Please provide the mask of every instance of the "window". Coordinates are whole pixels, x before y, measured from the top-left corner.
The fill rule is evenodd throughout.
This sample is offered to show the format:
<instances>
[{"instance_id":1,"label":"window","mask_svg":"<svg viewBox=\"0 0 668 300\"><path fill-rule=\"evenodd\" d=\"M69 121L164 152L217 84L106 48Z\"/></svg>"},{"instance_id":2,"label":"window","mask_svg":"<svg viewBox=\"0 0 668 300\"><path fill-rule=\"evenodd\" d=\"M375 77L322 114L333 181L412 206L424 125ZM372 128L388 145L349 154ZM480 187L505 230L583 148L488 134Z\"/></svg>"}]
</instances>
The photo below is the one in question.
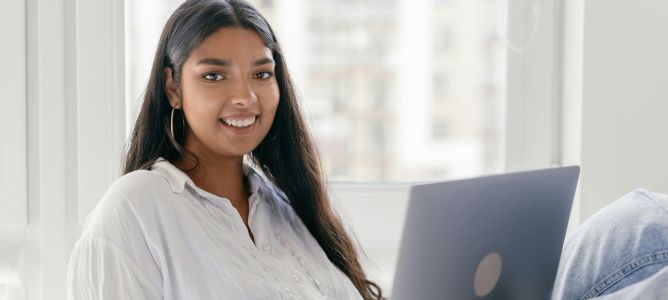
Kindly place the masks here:
<instances>
[{"instance_id":1,"label":"window","mask_svg":"<svg viewBox=\"0 0 668 300\"><path fill-rule=\"evenodd\" d=\"M468 176L501 171L504 164L504 96L506 61L505 46L505 0L391 1L357 0L343 1L321 0L251 0L269 20L283 45L306 114L320 151L325 169L330 180L335 206L350 223L370 258L367 267L389 294L402 224L396 220L403 219L407 202L407 182ZM145 1L126 1L128 131L135 118L162 26L181 1L163 0L157 3Z\"/></svg>"}]
</instances>

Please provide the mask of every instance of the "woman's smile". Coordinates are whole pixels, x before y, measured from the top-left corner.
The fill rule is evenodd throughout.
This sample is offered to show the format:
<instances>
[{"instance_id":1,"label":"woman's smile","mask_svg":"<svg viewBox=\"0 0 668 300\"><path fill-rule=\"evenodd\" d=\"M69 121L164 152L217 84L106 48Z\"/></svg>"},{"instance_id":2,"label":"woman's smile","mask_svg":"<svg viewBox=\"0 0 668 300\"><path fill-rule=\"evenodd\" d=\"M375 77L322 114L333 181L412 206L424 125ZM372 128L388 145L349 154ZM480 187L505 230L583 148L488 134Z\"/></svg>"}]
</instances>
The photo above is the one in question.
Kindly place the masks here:
<instances>
[{"instance_id":1,"label":"woman's smile","mask_svg":"<svg viewBox=\"0 0 668 300\"><path fill-rule=\"evenodd\" d=\"M218 120L224 128L229 132L236 135L244 135L248 134L254 130L260 119L259 115L255 116L241 117L242 116L222 118Z\"/></svg>"},{"instance_id":2,"label":"woman's smile","mask_svg":"<svg viewBox=\"0 0 668 300\"><path fill-rule=\"evenodd\" d=\"M241 128L249 126L255 123L256 120L256 116L250 116L246 117L234 117L222 118L221 120L227 125L233 126L234 127Z\"/></svg>"}]
</instances>

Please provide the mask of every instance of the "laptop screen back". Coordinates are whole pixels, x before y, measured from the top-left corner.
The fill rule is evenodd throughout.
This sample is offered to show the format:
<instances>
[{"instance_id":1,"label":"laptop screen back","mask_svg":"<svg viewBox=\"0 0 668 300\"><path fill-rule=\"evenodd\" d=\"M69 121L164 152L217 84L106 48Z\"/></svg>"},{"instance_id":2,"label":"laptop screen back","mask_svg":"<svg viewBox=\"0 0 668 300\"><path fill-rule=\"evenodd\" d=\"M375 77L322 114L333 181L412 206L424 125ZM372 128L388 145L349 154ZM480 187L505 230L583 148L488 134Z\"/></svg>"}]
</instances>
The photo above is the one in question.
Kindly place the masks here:
<instances>
[{"instance_id":1,"label":"laptop screen back","mask_svg":"<svg viewBox=\"0 0 668 300\"><path fill-rule=\"evenodd\" d=\"M402 239L391 300L421 299L549 299L558 265L579 173L579 167L565 167L499 175L456 181L416 185L411 190L409 206Z\"/></svg>"}]
</instances>

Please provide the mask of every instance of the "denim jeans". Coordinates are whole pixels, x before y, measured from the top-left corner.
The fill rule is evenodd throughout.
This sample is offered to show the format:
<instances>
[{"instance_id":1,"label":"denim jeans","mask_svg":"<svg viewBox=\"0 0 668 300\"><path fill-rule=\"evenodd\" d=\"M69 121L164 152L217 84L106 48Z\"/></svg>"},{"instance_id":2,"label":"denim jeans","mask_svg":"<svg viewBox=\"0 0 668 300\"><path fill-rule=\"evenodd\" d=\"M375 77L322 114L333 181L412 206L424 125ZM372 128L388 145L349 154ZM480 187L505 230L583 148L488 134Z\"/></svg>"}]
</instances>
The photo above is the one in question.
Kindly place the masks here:
<instances>
[{"instance_id":1,"label":"denim jeans","mask_svg":"<svg viewBox=\"0 0 668 300\"><path fill-rule=\"evenodd\" d=\"M617 200L596 213L577 228L564 247L552 295L553 299L595 299L599 300L640 299L668 299L668 196L642 189L638 189Z\"/></svg>"}]
</instances>

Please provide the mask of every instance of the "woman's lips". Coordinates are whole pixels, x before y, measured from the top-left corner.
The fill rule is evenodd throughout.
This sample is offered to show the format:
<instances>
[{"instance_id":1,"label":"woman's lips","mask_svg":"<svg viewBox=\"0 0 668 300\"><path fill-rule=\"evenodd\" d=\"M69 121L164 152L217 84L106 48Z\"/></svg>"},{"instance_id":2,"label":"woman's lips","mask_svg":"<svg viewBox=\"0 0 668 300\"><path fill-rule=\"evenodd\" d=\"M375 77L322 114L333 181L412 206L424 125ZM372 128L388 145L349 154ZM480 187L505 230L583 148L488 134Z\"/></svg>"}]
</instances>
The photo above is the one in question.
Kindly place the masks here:
<instances>
[{"instance_id":1,"label":"woman's lips","mask_svg":"<svg viewBox=\"0 0 668 300\"><path fill-rule=\"evenodd\" d=\"M251 132L256 126L260 120L260 116L256 116L254 122L251 124L245 127L237 127L227 124L223 119L219 119L219 121L224 127L225 128L234 134L239 135L243 135Z\"/></svg>"}]
</instances>

